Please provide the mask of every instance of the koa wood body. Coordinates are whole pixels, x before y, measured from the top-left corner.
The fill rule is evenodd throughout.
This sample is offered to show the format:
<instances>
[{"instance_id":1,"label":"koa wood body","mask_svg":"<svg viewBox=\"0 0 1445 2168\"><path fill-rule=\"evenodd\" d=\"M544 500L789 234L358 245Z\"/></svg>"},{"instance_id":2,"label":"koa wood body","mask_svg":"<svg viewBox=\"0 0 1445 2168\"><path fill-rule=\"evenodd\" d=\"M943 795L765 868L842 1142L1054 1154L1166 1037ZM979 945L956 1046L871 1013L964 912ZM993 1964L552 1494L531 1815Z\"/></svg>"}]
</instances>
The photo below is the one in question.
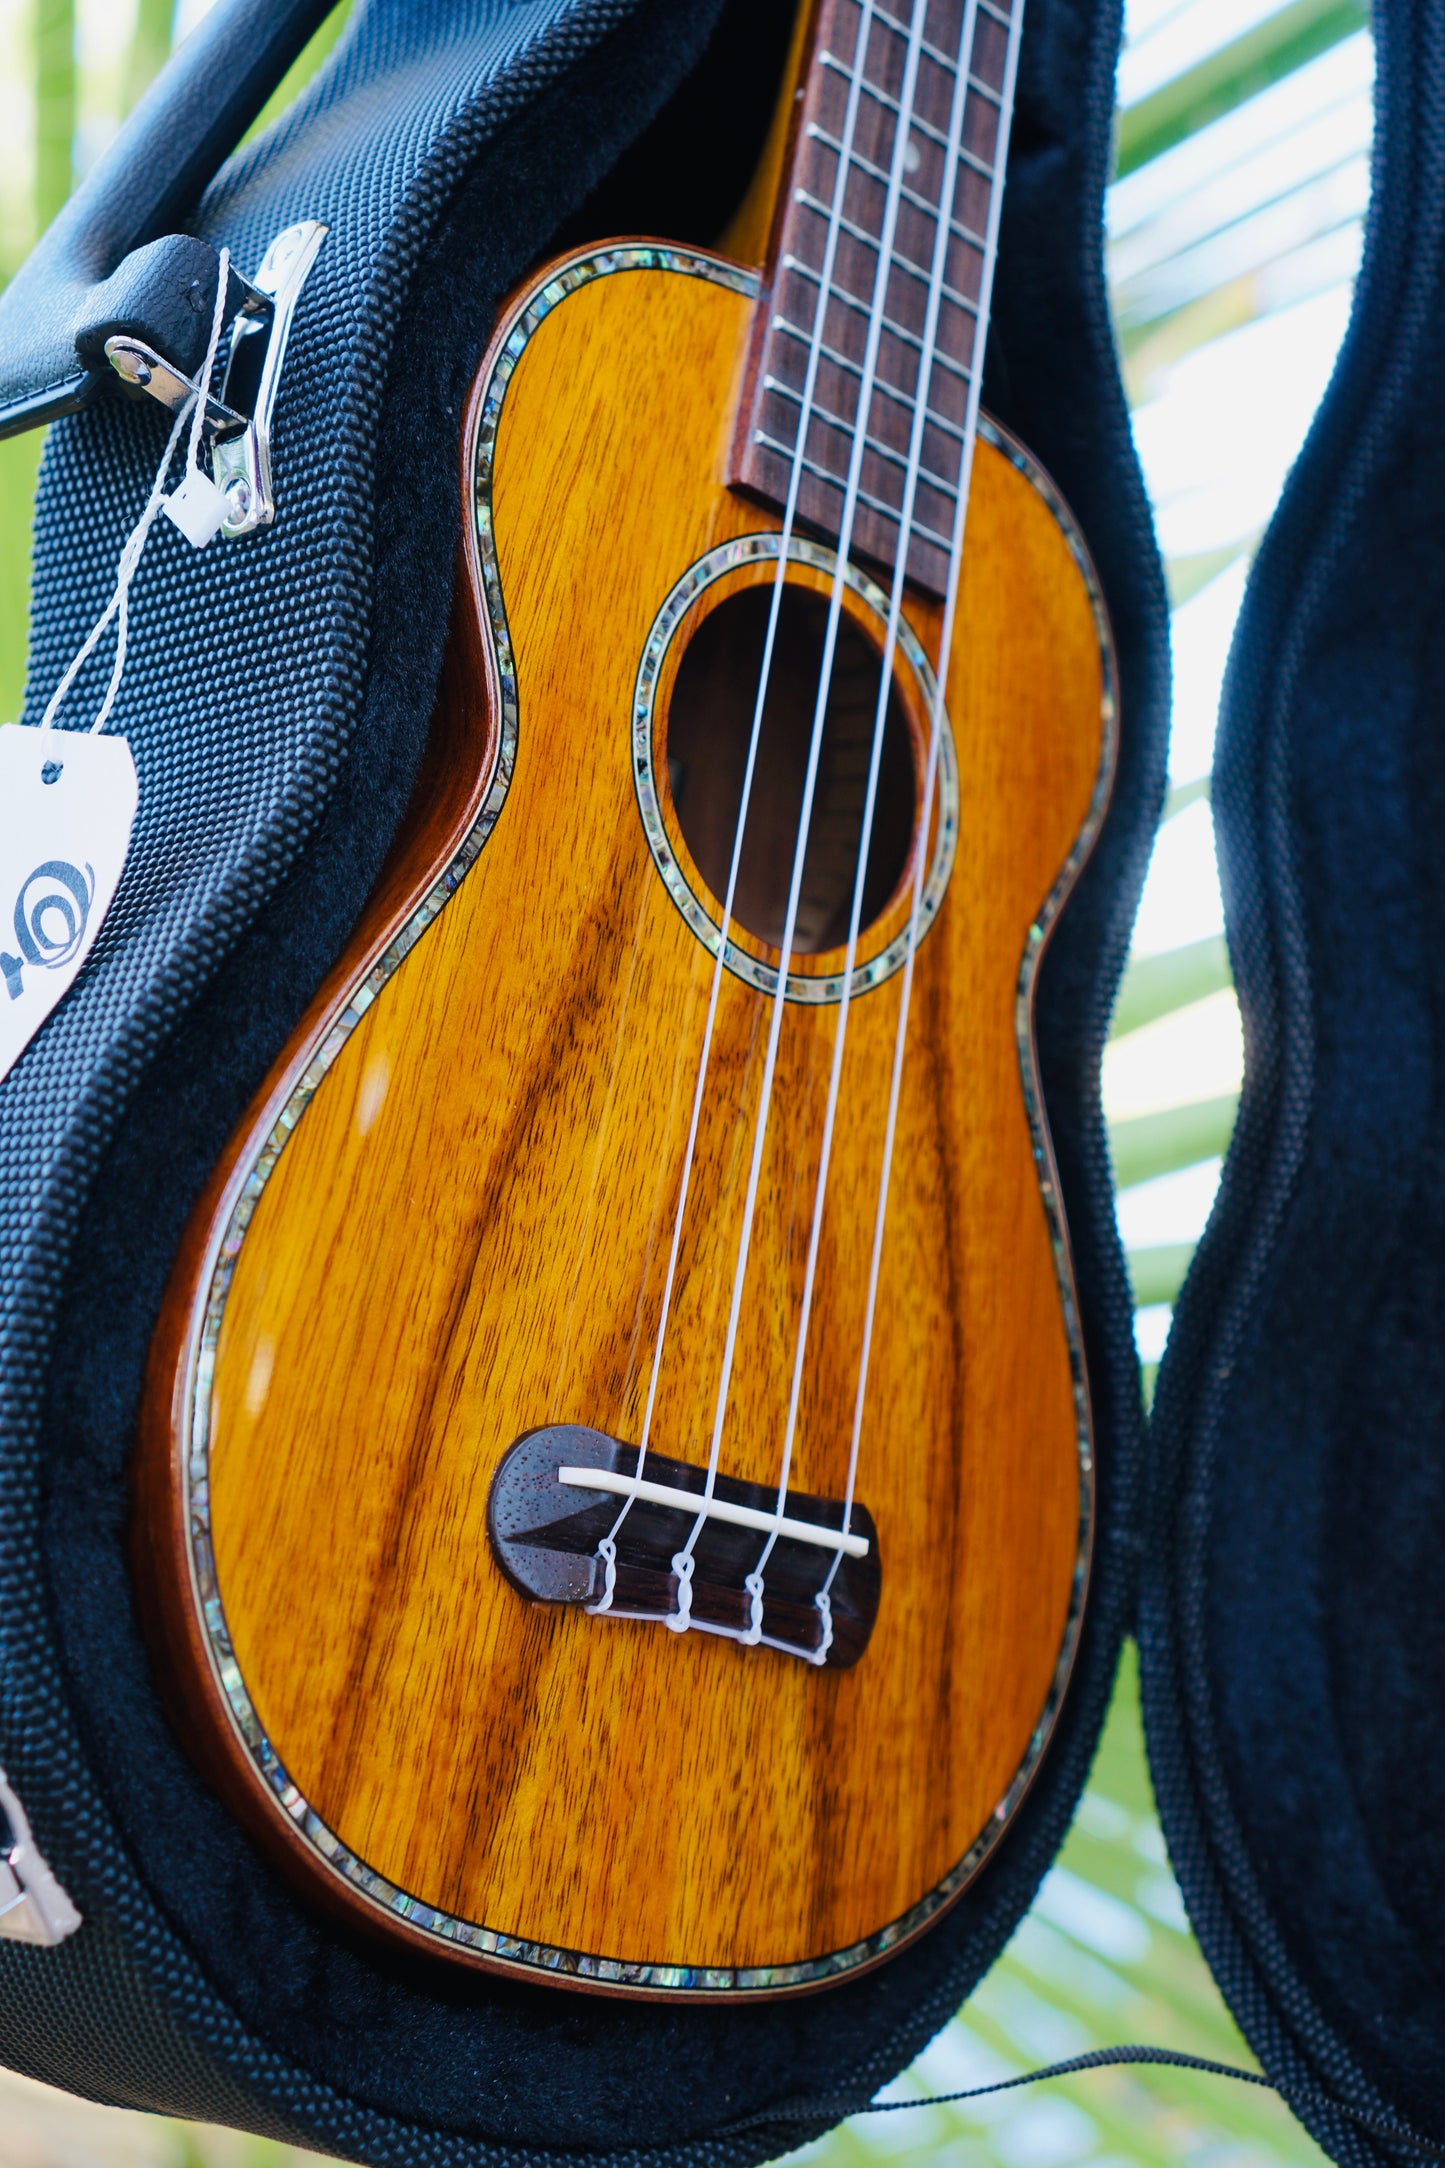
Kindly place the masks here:
<instances>
[{"instance_id":1,"label":"koa wood body","mask_svg":"<svg viewBox=\"0 0 1445 2168\"><path fill-rule=\"evenodd\" d=\"M139 1462L139 1574L178 1723L226 1796L317 1895L423 1949L608 1990L688 1994L796 1991L871 1963L921 1929L984 1862L1035 1769L1067 1678L1087 1573L1092 1487L1087 1408L1030 1045L1031 981L1044 933L1100 812L1113 732L1107 635L1081 544L1027 455L987 427L978 448L957 636L945 686L956 759L956 835L914 840L952 870L918 956L857 1486L880 1538L881 1598L870 1644L851 1670L522 1598L495 1565L485 1531L492 1471L521 1431L564 1422L638 1438L714 958L677 899L685 882L702 928L721 916L683 842L667 788L666 700L688 637L722 597L771 576L779 520L725 486L757 279L721 259L626 244L554 267L509 312L477 381L465 440L466 576L435 742L413 817L367 920L237 1137L194 1221L155 1346ZM725 975L652 1436L659 1454L705 1461L767 1027L766 946L741 932ZM723 1449L732 1476L776 1483L837 1000L807 998L787 1007ZM799 1491L842 1497L901 973L854 995L792 1477ZM920 771L938 610L911 598L897 678ZM908 914L906 879L862 941L864 963L895 944ZM876 643L880 593L860 574L845 606ZM831 554L804 542L792 578L826 593ZM836 951L794 959L804 995L840 969ZM639 806L638 748L659 799L651 844Z\"/></svg>"}]
</instances>

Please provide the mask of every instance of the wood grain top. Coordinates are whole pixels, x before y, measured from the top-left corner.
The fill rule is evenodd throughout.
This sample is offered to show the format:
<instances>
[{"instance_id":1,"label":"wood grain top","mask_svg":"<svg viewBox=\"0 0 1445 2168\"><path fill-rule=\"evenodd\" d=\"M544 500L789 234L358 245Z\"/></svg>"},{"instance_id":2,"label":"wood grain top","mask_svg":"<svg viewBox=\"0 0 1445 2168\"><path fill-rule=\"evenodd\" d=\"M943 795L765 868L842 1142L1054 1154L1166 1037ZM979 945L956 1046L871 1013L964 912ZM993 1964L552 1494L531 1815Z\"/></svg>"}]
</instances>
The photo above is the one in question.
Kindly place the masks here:
<instances>
[{"instance_id":1,"label":"wood grain top","mask_svg":"<svg viewBox=\"0 0 1445 2168\"><path fill-rule=\"evenodd\" d=\"M666 597L709 550L777 524L724 486L752 307L736 280L617 265L579 276L516 354L469 566L460 654L483 639L490 661L453 674L430 825L411 833L356 955L335 975L235 1142L188 1243L152 1369L141 1477L154 1595L185 1721L226 1793L308 1887L407 1940L474 1961L652 1993L782 1992L879 1958L964 1884L1015 1808L1068 1665L1086 1555L1092 1465L1021 1068L1018 974L1098 796L1107 687L1094 596L1052 504L1006 450L981 446L948 700L960 767L960 842L943 910L920 950L860 1473L886 1564L874 1637L855 1669L831 1674L773 1652L525 1603L490 1559L484 1523L491 1472L520 1430L562 1420L637 1436L713 962L661 879L637 812L632 737L638 660ZM726 1433L727 1468L751 1482L775 1479L837 1004L789 1003ZM854 1001L797 1448L799 1487L831 1497L842 1488L900 977ZM653 1434L684 1459L706 1435L766 1019L766 995L730 971L721 982L716 1047ZM405 899L436 879L498 756L499 639L516 683L515 769L484 851L359 1016L353 990ZM195 1602L199 1479L232 1669L223 1674ZM196 1353L219 1271L228 1275L210 1378ZM937 645L936 614L909 602L918 640ZM264 1774L267 1753L285 1765L290 1812Z\"/></svg>"}]
</instances>

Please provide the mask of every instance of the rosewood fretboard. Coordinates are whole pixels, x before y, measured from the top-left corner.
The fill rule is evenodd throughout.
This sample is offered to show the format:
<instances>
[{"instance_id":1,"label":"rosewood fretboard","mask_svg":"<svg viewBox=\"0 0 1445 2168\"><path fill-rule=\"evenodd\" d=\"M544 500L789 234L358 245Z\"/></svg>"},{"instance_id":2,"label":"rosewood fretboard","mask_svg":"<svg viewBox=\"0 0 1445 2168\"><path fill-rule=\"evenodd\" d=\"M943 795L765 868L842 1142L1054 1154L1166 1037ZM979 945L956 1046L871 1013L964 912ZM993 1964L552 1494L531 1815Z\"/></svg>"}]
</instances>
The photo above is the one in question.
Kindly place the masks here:
<instances>
[{"instance_id":1,"label":"rosewood fretboard","mask_svg":"<svg viewBox=\"0 0 1445 2168\"><path fill-rule=\"evenodd\" d=\"M910 0L822 0L768 292L760 310L730 479L774 503L787 502L853 80L859 80L847 175L820 333L821 347L799 481L797 517L832 537L839 534L885 238L890 242L881 293L882 315L850 550L891 565L897 562L911 431L918 399L940 214L949 193L947 250L936 308L936 353L923 390L926 413L907 564L910 577L934 593L944 592L967 436L975 409L969 389L982 352L980 317L993 199L1004 149L1003 106L1012 32L1008 0L925 0L923 37L910 66ZM974 20L953 186L948 189L949 148L961 53L971 14ZM901 117L908 134L889 236L889 185Z\"/></svg>"}]
</instances>

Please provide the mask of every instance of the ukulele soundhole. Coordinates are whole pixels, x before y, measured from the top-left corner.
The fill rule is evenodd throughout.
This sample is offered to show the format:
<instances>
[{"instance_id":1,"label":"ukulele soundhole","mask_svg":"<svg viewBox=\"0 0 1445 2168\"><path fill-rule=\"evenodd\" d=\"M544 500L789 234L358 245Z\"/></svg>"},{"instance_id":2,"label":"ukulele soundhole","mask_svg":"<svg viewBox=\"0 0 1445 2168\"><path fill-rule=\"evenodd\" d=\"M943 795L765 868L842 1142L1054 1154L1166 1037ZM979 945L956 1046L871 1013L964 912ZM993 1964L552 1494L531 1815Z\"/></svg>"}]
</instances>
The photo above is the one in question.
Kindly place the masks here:
<instances>
[{"instance_id":1,"label":"ukulele soundhole","mask_svg":"<svg viewBox=\"0 0 1445 2168\"><path fill-rule=\"evenodd\" d=\"M726 895L772 600L772 580L726 597L702 619L680 660L667 718L667 767L678 824L699 871L717 900ZM826 594L788 582L781 602L734 900L734 919L756 938L778 948L782 942L830 609ZM846 610L839 618L793 947L802 956L839 948L847 937L860 853L868 776L881 682L881 655ZM914 762L904 704L895 683L890 689L862 901L861 931L876 920L906 873L916 813Z\"/></svg>"},{"instance_id":2,"label":"ukulele soundhole","mask_svg":"<svg viewBox=\"0 0 1445 2168\"><path fill-rule=\"evenodd\" d=\"M690 1626L742 1640L751 1625L749 1578L757 1568L778 1503L777 1489L719 1474L708 1501L705 1468L648 1452L638 1483L636 1448L583 1425L555 1425L523 1434L500 1461L489 1493L487 1526L494 1558L513 1588L531 1601L575 1605L598 1614L607 1590L602 1545L615 1532L615 1581L605 1615L676 1622L681 1608L676 1560L693 1534ZM843 1502L790 1491L763 1578L761 1637L766 1644L835 1668L848 1668L860 1658L872 1633L882 1584L877 1532L869 1512L855 1501L845 1521Z\"/></svg>"}]
</instances>

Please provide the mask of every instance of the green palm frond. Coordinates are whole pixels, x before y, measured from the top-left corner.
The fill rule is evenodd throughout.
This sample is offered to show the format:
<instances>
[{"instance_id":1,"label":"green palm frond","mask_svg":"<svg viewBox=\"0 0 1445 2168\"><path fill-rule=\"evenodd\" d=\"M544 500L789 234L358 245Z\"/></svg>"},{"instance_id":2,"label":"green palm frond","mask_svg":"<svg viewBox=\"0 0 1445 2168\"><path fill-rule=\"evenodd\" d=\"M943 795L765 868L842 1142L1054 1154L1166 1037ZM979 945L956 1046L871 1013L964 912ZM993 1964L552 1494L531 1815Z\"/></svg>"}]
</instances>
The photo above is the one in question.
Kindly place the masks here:
<instances>
[{"instance_id":1,"label":"green palm frond","mask_svg":"<svg viewBox=\"0 0 1445 2168\"><path fill-rule=\"evenodd\" d=\"M1134 960L1124 977L1113 1015L1112 1034L1116 1039L1227 987L1232 983L1224 937L1210 936L1173 951ZM1166 818L1207 796L1207 784L1199 783L1177 794L1179 802L1166 807Z\"/></svg>"},{"instance_id":2,"label":"green palm frond","mask_svg":"<svg viewBox=\"0 0 1445 2168\"><path fill-rule=\"evenodd\" d=\"M35 117L34 204L35 232L42 232L66 202L74 182L73 164L77 114L76 31L75 0L37 0L34 23L35 69L34 113Z\"/></svg>"},{"instance_id":3,"label":"green palm frond","mask_svg":"<svg viewBox=\"0 0 1445 2168\"><path fill-rule=\"evenodd\" d=\"M123 95L124 110L129 111L143 94L166 61L171 49L176 0L136 0L136 13L126 62Z\"/></svg>"},{"instance_id":4,"label":"green palm frond","mask_svg":"<svg viewBox=\"0 0 1445 2168\"><path fill-rule=\"evenodd\" d=\"M1117 174L1123 178L1368 24L1364 0L1293 0L1228 43L1210 53L1122 112L1118 133Z\"/></svg>"},{"instance_id":5,"label":"green palm frond","mask_svg":"<svg viewBox=\"0 0 1445 2168\"><path fill-rule=\"evenodd\" d=\"M353 0L339 0L309 41L247 132L245 142L252 141L286 110L318 70L336 45L350 17Z\"/></svg>"},{"instance_id":6,"label":"green palm frond","mask_svg":"<svg viewBox=\"0 0 1445 2168\"><path fill-rule=\"evenodd\" d=\"M1139 1308L1160 1304L1172 1304L1178 1293L1193 1257L1195 1245L1192 1241L1133 1249L1128 1254L1128 1263L1135 1304Z\"/></svg>"},{"instance_id":7,"label":"green palm frond","mask_svg":"<svg viewBox=\"0 0 1445 2168\"><path fill-rule=\"evenodd\" d=\"M1222 1156L1232 1135L1238 1096L1230 1094L1202 1101L1184 1102L1159 1112L1112 1124L1109 1133L1116 1185L1121 1189Z\"/></svg>"}]
</instances>

